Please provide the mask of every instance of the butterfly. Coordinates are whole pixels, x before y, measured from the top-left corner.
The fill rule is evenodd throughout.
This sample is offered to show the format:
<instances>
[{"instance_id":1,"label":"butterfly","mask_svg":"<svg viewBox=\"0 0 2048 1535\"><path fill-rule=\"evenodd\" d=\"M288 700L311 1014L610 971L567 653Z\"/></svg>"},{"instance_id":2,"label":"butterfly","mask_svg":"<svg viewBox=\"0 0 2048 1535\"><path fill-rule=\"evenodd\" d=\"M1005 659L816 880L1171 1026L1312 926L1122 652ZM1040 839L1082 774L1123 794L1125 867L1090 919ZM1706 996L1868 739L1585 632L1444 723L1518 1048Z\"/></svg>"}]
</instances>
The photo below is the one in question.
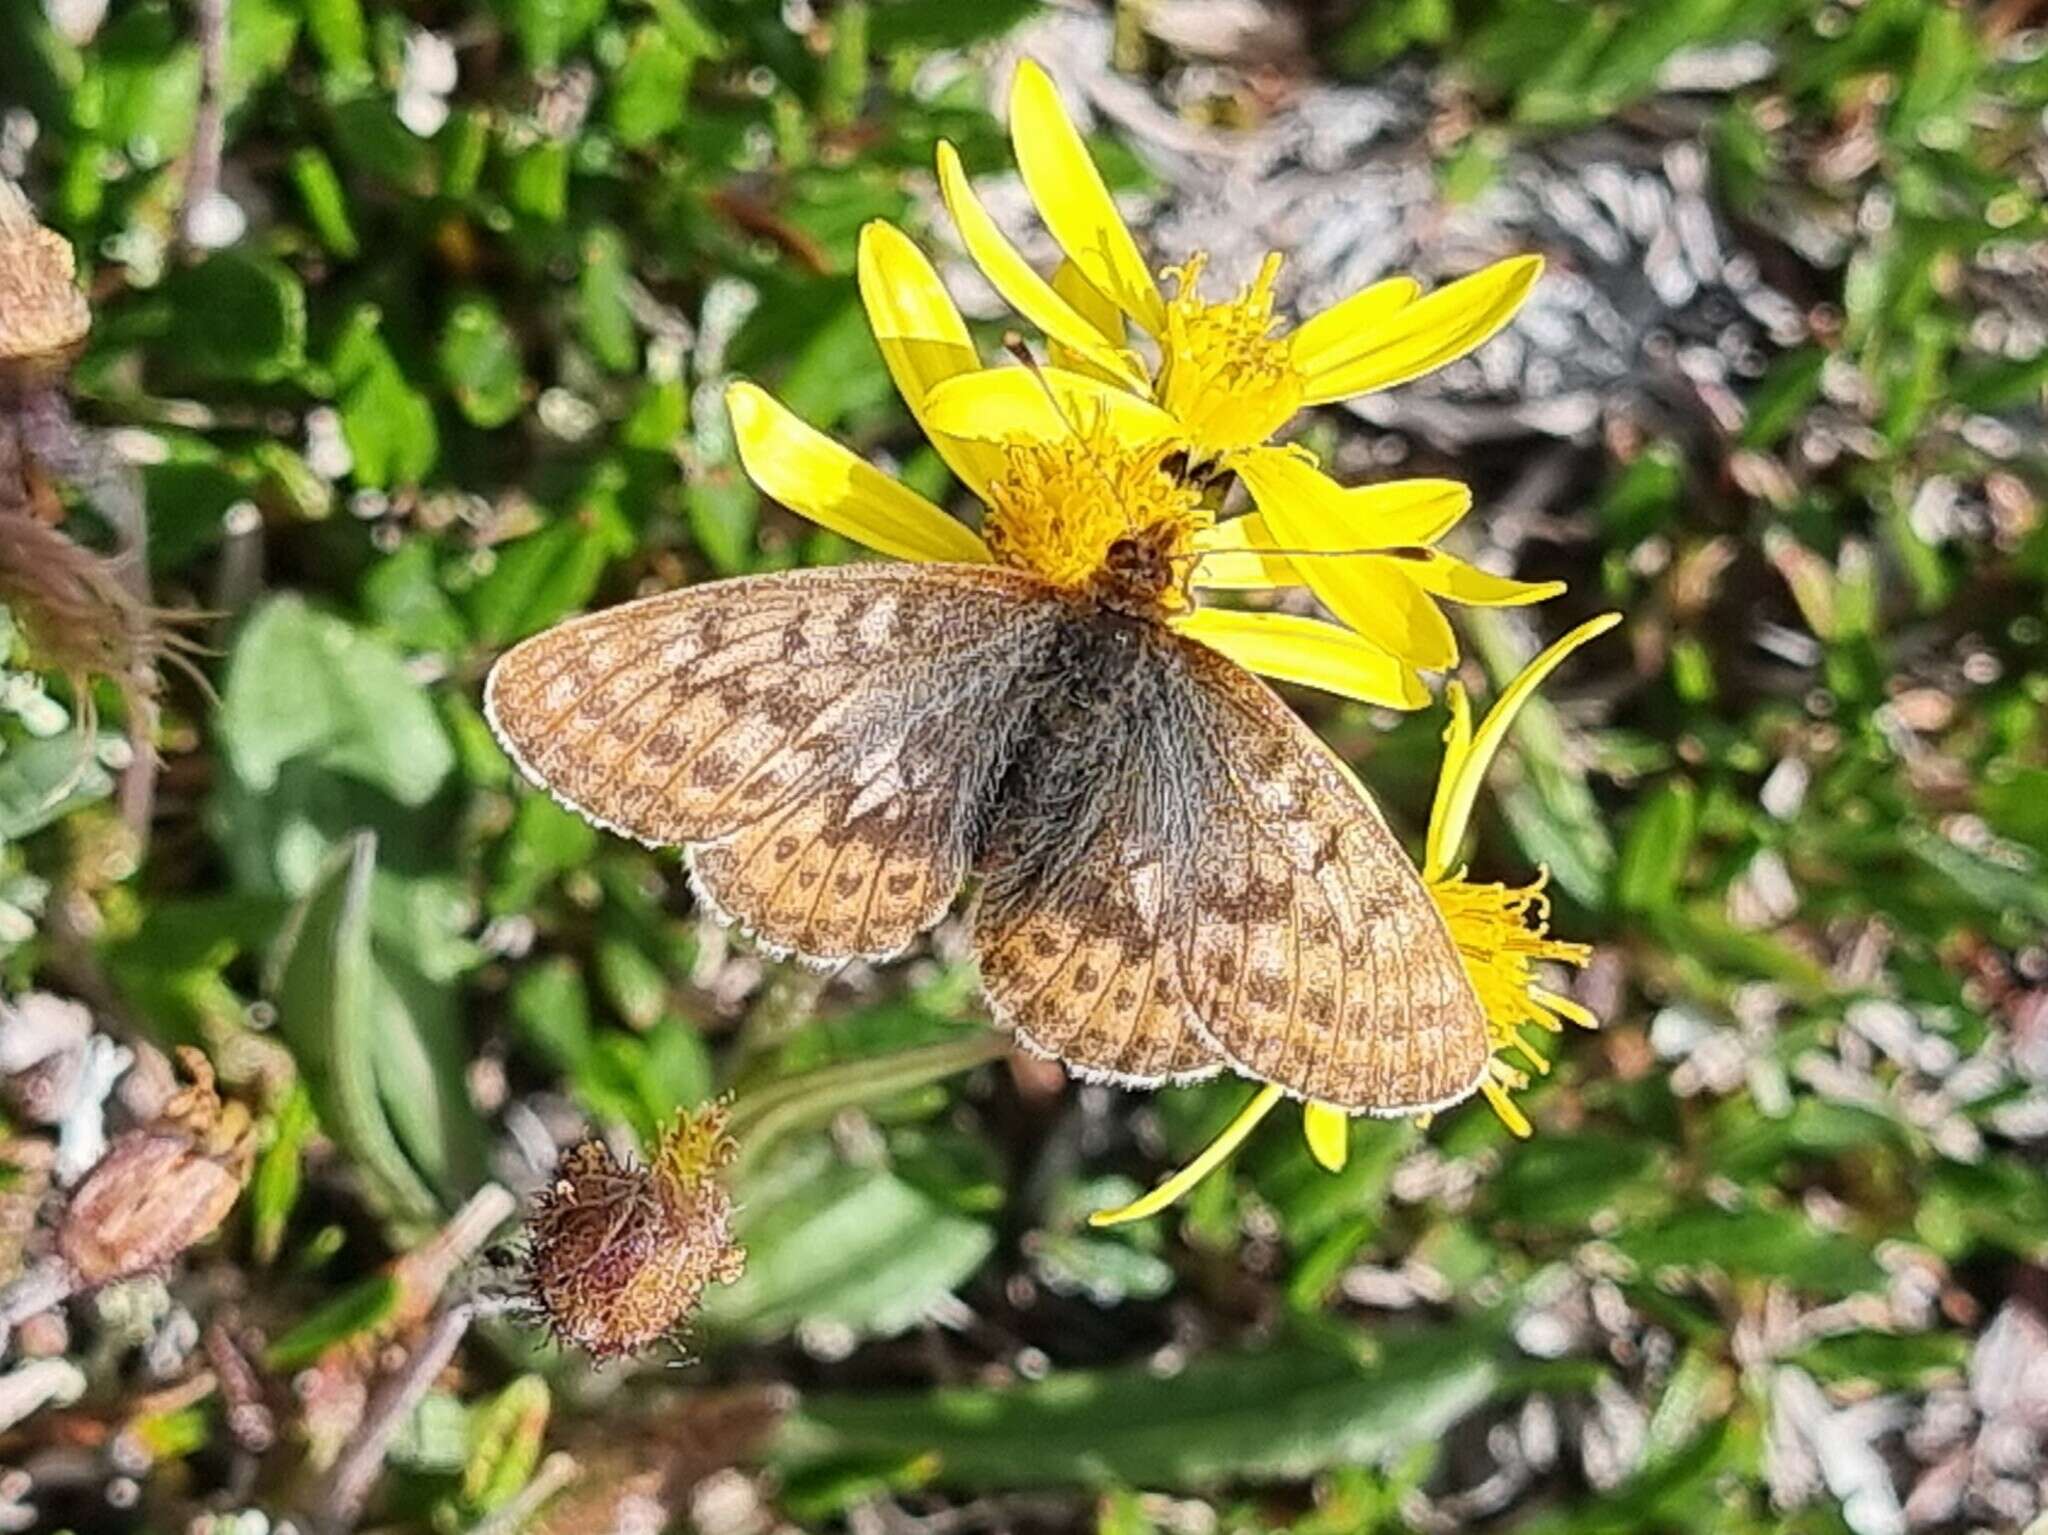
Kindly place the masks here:
<instances>
[{"instance_id":1,"label":"butterfly","mask_svg":"<svg viewBox=\"0 0 2048 1535\"><path fill-rule=\"evenodd\" d=\"M1161 622L1157 601L1175 573L1139 536L1110 545L1101 578L1077 591L999 564L853 564L704 583L591 614L527 639L498 660L485 685L487 719L524 774L597 825L651 845L681 845L697 899L771 951L819 964L892 957L943 918L972 878L971 939L992 1014L1024 1044L1085 1078L1138 1087L1196 1079L1228 1067L1355 1113L1406 1115L1447 1106L1476 1090L1490 1056L1484 1013L1445 923L1409 858L1347 770L1273 692L1239 665Z\"/></svg>"}]
</instances>

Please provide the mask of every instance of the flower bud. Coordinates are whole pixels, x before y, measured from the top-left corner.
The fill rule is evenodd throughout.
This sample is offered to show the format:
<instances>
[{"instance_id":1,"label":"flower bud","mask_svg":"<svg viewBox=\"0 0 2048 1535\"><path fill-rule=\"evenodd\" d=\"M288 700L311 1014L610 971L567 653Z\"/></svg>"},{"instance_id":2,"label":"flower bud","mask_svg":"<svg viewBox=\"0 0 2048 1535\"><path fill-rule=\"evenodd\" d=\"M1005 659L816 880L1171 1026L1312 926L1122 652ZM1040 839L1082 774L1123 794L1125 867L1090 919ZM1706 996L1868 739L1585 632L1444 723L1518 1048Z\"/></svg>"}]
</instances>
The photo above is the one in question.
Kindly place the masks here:
<instances>
[{"instance_id":1,"label":"flower bud","mask_svg":"<svg viewBox=\"0 0 2048 1535\"><path fill-rule=\"evenodd\" d=\"M24 196L13 186L0 181L0 396L51 383L61 377L86 335L91 320L87 303L75 280L75 259L69 242L38 223Z\"/></svg>"},{"instance_id":2,"label":"flower bud","mask_svg":"<svg viewBox=\"0 0 2048 1535\"><path fill-rule=\"evenodd\" d=\"M159 1269L218 1228L236 1201L251 1171L254 1145L250 1117L241 1104L223 1104L214 1090L212 1068L198 1051L183 1047L178 1054L193 1082L170 1100L157 1120L119 1136L74 1192L57 1229L57 1249L81 1289Z\"/></svg>"},{"instance_id":3,"label":"flower bud","mask_svg":"<svg viewBox=\"0 0 2048 1535\"><path fill-rule=\"evenodd\" d=\"M726 1134L727 1108L716 1102L680 1116L660 1140L650 1165L619 1159L600 1140L585 1140L563 1154L553 1185L540 1195L527 1225L526 1275L529 1298L557 1337L605 1360L636 1352L683 1328L711 1283L733 1283L744 1269L745 1255L732 1236L733 1205L716 1173L731 1163L737 1144Z\"/></svg>"}]
</instances>

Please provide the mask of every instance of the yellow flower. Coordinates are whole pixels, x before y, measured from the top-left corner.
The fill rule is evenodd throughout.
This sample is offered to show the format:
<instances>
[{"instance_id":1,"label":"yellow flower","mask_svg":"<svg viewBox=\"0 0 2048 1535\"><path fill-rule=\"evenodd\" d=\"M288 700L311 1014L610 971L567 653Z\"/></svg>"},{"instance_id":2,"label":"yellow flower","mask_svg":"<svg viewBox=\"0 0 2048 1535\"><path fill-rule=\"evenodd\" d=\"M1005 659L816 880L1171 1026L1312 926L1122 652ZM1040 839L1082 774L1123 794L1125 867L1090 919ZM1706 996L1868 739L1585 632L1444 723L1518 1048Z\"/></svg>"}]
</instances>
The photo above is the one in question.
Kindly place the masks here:
<instances>
[{"instance_id":1,"label":"yellow flower","mask_svg":"<svg viewBox=\"0 0 2048 1535\"><path fill-rule=\"evenodd\" d=\"M986 507L981 535L800 420L754 384L736 383L726 393L742 464L762 491L813 521L886 555L913 561L1002 564L1031 571L1054 585L1078 589L1104 576L1112 543L1141 534L1148 550L1201 581L1206 566L1220 567L1219 585L1268 586L1268 562L1246 543L1220 542L1200 487L1176 472L1170 443L1136 441L1118 425L1121 402L1150 409L1130 394L1093 404L1051 434L994 441L931 429L934 394L981 366L965 325L926 258L898 229L877 221L862 232L858 263L859 288L879 347L902 395L949 465ZM1174 627L1255 672L1397 709L1421 707L1429 697L1413 670L1383 648L1338 625L1292 615L1199 608L1180 577L1170 595L1166 617ZM1373 488L1386 515L1440 521L1445 504L1462 505L1462 489L1443 481Z\"/></svg>"},{"instance_id":2,"label":"yellow flower","mask_svg":"<svg viewBox=\"0 0 2048 1535\"><path fill-rule=\"evenodd\" d=\"M1470 882L1457 859L1483 777L1520 709L1567 655L1620 623L1620 614L1607 614L1580 625L1545 650L1510 682L1475 732L1468 700L1455 682L1449 690L1451 719L1426 839L1423 878L1459 949L1486 1015L1493 1057L1478 1090L1512 1133L1525 1138L1533 1128L1510 1096L1549 1066L1525 1031L1532 1026L1556 1034L1567 1021L1593 1029L1598 1021L1581 1005L1542 986L1533 967L1542 960L1582 966L1590 957L1589 947L1549 937L1542 876L1522 887ZM1129 1206L1096 1212L1090 1223L1105 1226L1148 1217L1168 1207L1224 1162L1285 1095L1269 1082L1195 1159ZM1331 1172L1343 1168L1348 1146L1348 1118L1336 1106L1312 1102L1303 1107L1303 1131L1313 1157Z\"/></svg>"},{"instance_id":3,"label":"yellow flower","mask_svg":"<svg viewBox=\"0 0 2048 1535\"><path fill-rule=\"evenodd\" d=\"M1428 295L1405 276L1376 283L1289 331L1281 331L1272 294L1282 258L1269 253L1252 282L1233 299L1212 303L1199 293L1206 256L1198 252L1168 272L1176 293L1163 296L1044 71L1028 60L1018 69L1011 99L1011 134L1022 179L1066 258L1050 282L1023 260L978 201L950 144L937 153L941 189L967 250L1005 299L1049 338L1055 366L1032 373L1000 368L936 386L924 417L928 429L985 443L1059 436L1092 410L1133 448L1168 441L1185 454L1198 477L1236 472L1259 510L1207 533L1202 546L1234 551L1289 549L1305 556L1388 550L1368 559L1260 556L1252 563L1262 585L1308 585L1339 618L1411 666L1439 670L1456 662L1456 641L1434 598L1484 605L1526 604L1558 593L1559 583L1520 583L1488 574L1431 547L1471 504L1446 496L1446 481L1342 490L1303 451L1267 445L1298 409L1386 388L1434 370L1479 346L1513 317L1542 269L1533 255L1503 261ZM1158 360L1152 367L1128 345L1127 322L1151 337Z\"/></svg>"}]
</instances>

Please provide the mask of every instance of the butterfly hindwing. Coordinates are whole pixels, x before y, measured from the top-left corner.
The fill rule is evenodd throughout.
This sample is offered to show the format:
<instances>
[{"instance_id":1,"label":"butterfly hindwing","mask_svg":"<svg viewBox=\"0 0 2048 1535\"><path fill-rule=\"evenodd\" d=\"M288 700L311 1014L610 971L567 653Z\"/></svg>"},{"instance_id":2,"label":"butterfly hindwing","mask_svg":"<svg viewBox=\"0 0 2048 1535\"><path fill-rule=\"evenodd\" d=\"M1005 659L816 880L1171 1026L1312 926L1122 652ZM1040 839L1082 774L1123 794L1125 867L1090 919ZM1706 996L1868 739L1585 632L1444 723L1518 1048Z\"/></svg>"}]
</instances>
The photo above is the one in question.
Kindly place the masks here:
<instances>
[{"instance_id":1,"label":"butterfly hindwing","mask_svg":"<svg viewBox=\"0 0 2048 1535\"><path fill-rule=\"evenodd\" d=\"M892 954L943 915L966 873L976 815L1018 727L1012 700L1019 675L1032 669L1056 616L1037 581L990 566L852 565L705 584L623 605L552 629L517 646L496 664L485 689L491 724L529 777L587 818L648 843L689 846L698 891L769 944L817 960Z\"/></svg>"},{"instance_id":2,"label":"butterfly hindwing","mask_svg":"<svg viewBox=\"0 0 2048 1535\"><path fill-rule=\"evenodd\" d=\"M1033 730L996 809L998 834L982 857L986 881L974 937L992 1007L1030 1043L1087 1073L1135 1085L1207 1073L1221 1064L1354 1111L1397 1115L1443 1105L1473 1092L1488 1054L1484 1019L1448 933L1416 870L1363 794L1316 737L1262 684L1224 657L1159 628L1136 630L1098 731Z\"/></svg>"},{"instance_id":3,"label":"butterfly hindwing","mask_svg":"<svg viewBox=\"0 0 2048 1535\"><path fill-rule=\"evenodd\" d=\"M1193 883L1194 924L1185 961L1198 1029L1234 1067L1300 1095L1364 1114L1399 1115L1445 1107L1475 1092L1490 1054L1484 1014L1447 927L1413 863L1335 755L1262 683L1229 660L1183 639L1178 642L1195 681L1196 721L1216 762L1206 780L1203 849Z\"/></svg>"},{"instance_id":4,"label":"butterfly hindwing","mask_svg":"<svg viewBox=\"0 0 2048 1535\"><path fill-rule=\"evenodd\" d=\"M1142 671L1117 677L1096 702L1105 727L1082 733L1042 728L1024 742L981 860L985 883L974 914L973 938L991 1010L1029 1049L1057 1058L1084 1076L1133 1087L1212 1076L1223 1062L1194 1029L1175 936L1188 928L1188 875L1199 854L1199 827L1191 817L1184 711L1144 683Z\"/></svg>"}]
</instances>

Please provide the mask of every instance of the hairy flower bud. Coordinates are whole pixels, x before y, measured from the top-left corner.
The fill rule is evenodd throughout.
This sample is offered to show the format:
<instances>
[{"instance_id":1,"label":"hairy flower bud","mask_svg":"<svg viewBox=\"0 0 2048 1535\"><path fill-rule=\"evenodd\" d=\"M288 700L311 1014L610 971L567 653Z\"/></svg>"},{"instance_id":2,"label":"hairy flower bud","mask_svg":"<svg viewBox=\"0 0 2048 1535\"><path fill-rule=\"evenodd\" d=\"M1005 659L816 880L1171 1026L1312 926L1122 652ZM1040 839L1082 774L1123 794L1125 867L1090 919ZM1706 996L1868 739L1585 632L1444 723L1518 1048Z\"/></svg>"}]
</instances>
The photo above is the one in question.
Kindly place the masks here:
<instances>
[{"instance_id":1,"label":"hairy flower bud","mask_svg":"<svg viewBox=\"0 0 2048 1535\"><path fill-rule=\"evenodd\" d=\"M157 1120L119 1136L73 1194L57 1229L57 1249L79 1288L89 1288L160 1268L217 1229L237 1200L250 1172L254 1148L250 1116L240 1103L223 1104L215 1092L211 1067L199 1051L183 1047L178 1054L193 1082L170 1100Z\"/></svg>"},{"instance_id":2,"label":"hairy flower bud","mask_svg":"<svg viewBox=\"0 0 2048 1535\"><path fill-rule=\"evenodd\" d=\"M685 1327L710 1283L733 1283L742 1273L746 1254L732 1239L732 1200L717 1175L738 1149L726 1132L726 1108L716 1103L682 1114L661 1138L649 1165L618 1159L601 1141L587 1139L562 1156L554 1182L537 1200L527 1226L526 1278L530 1300L557 1337L601 1359L624 1357Z\"/></svg>"},{"instance_id":3,"label":"hairy flower bud","mask_svg":"<svg viewBox=\"0 0 2048 1535\"><path fill-rule=\"evenodd\" d=\"M74 254L68 241L38 223L24 196L13 186L0 181L0 394L32 387L59 378L84 340L91 321L88 306L76 283Z\"/></svg>"}]
</instances>

